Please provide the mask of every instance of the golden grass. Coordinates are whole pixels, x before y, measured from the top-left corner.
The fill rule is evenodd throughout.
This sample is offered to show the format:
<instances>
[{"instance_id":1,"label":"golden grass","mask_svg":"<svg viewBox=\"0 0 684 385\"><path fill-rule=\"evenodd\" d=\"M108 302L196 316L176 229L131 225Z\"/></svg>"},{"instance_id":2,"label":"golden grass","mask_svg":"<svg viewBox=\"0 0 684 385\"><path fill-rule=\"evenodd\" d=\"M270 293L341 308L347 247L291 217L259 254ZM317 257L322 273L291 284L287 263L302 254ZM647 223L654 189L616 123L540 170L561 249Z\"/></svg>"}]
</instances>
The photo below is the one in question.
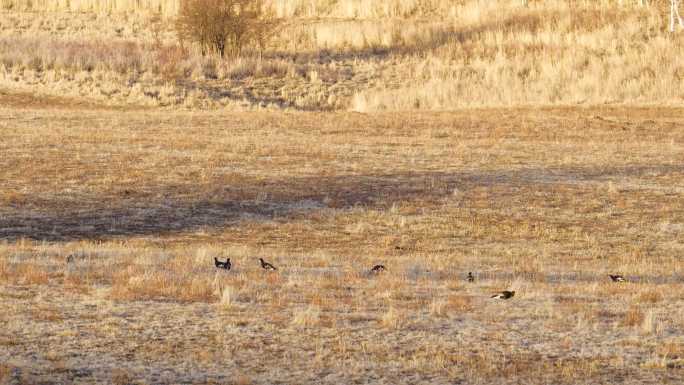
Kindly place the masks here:
<instances>
[{"instance_id":1,"label":"golden grass","mask_svg":"<svg viewBox=\"0 0 684 385\"><path fill-rule=\"evenodd\" d=\"M172 16L177 14L181 0L72 0L0 0L0 9L10 10L37 11L74 11L111 12L131 12L148 11L152 13L160 13L167 16Z\"/></svg>"},{"instance_id":2,"label":"golden grass","mask_svg":"<svg viewBox=\"0 0 684 385\"><path fill-rule=\"evenodd\" d=\"M122 382L309 383L369 382L408 383L500 382L507 378L526 383L607 383L618 373L644 383L678 375L681 365L682 297L678 238L684 229L681 189L684 115L680 109L607 107L526 109L475 109L449 113L234 113L127 110L75 104L70 100L0 94L0 177L4 182L0 217L0 304L6 311L0 314L0 345L14 357L4 375L34 383L50 381ZM213 257L233 261L232 271L215 270ZM492 292L517 290L510 301L490 300ZM259 256L280 268L270 273L259 268ZM606 274L624 273L629 283L613 284ZM381 262L388 270L372 275L369 268ZM476 281L466 282L467 271L475 272Z\"/></svg>"},{"instance_id":3,"label":"golden grass","mask_svg":"<svg viewBox=\"0 0 684 385\"><path fill-rule=\"evenodd\" d=\"M449 15L456 12L455 2L446 0L431 0L425 1L403 0L342 0L318 0L314 1L296 0L276 0L265 2L267 7L271 7L278 17L295 17L314 18L321 17L354 18L405 17L409 17L418 15L425 16L438 14ZM0 0L0 9L44 11L71 11L114 12L132 12L147 11L153 13L159 13L165 16L174 16L178 12L181 0L35 0L28 1L22 0Z\"/></svg>"},{"instance_id":4,"label":"golden grass","mask_svg":"<svg viewBox=\"0 0 684 385\"><path fill-rule=\"evenodd\" d=\"M11 373L12 367L8 365L4 364L0 364L0 381L5 382L9 382L9 380Z\"/></svg>"},{"instance_id":5,"label":"golden grass","mask_svg":"<svg viewBox=\"0 0 684 385\"><path fill-rule=\"evenodd\" d=\"M634 326L641 325L645 320L645 316L641 309L637 307L632 307L625 313L623 321L623 325L628 326Z\"/></svg>"},{"instance_id":6,"label":"golden grass","mask_svg":"<svg viewBox=\"0 0 684 385\"><path fill-rule=\"evenodd\" d=\"M684 96L684 70L679 55L684 48L678 34L669 33L664 3L654 3L647 7L635 7L636 1L537 1L524 8L519 1L429 1L397 0L392 3L342 0L338 1L303 2L298 1L277 1L274 5L289 22L262 55L249 51L246 58L221 60L178 47L170 22L143 14L105 15L94 13L0 12L0 87L70 97L112 105L171 106L192 109L256 109L381 111L386 110L451 110L460 108L535 105L659 104L680 105ZM105 8L132 9L131 2L98 2ZM71 7L91 7L84 2L71 2ZM6 196L8 202L22 196Z\"/></svg>"},{"instance_id":7,"label":"golden grass","mask_svg":"<svg viewBox=\"0 0 684 385\"><path fill-rule=\"evenodd\" d=\"M463 4L469 2L465 0L454 1L450 0L317 0L272 0L264 2L265 6L273 10L278 17L320 18L324 17L353 19L402 18L439 16L447 19L477 15L479 10L463 9ZM0 9L42 11L85 11L107 13L117 12L122 13L129 13L145 11L170 17L177 15L182 0L24 0L0 0ZM536 0L525 2L527 7L533 7L551 3L566 2L576 6L591 4L603 6L617 6L630 8L645 5L641 0L596 0L592 1ZM491 2L499 6L522 6L524 2L516 0L496 0ZM665 1L647 2L648 6L665 9L668 5Z\"/></svg>"},{"instance_id":8,"label":"golden grass","mask_svg":"<svg viewBox=\"0 0 684 385\"><path fill-rule=\"evenodd\" d=\"M111 382L116 385L126 385L131 383L133 379L133 378L129 373L124 370L120 369L117 369L113 371L112 375Z\"/></svg>"}]
</instances>

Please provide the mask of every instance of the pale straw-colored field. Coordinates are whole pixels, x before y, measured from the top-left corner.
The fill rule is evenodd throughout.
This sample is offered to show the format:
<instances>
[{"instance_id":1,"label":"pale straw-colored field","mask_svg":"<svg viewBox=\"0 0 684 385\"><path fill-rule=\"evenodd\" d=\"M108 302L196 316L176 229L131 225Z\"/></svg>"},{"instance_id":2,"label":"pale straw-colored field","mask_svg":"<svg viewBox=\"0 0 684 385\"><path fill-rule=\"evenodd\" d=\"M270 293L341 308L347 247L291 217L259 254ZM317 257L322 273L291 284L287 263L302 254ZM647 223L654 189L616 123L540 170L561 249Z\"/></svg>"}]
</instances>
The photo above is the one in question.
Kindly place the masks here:
<instances>
[{"instance_id":1,"label":"pale straw-colored field","mask_svg":"<svg viewBox=\"0 0 684 385\"><path fill-rule=\"evenodd\" d=\"M175 112L151 109L121 110L64 99L42 99L27 95L0 95L0 176L4 182L0 198L0 313L0 379L7 383L393 383L525 383L536 384L563 383L679 383L684 376L684 322L681 262L684 225L683 197L684 114L681 109L641 108L476 109L441 114L408 112L387 114ZM232 271L215 269L213 257L232 259ZM515 289L515 297L506 301L489 299L494 292ZM278 266L275 273L259 269L259 256ZM607 274L624 274L628 283L612 283ZM368 269L381 262L388 270L376 276ZM466 281L467 272L474 272L475 282Z\"/></svg>"},{"instance_id":2,"label":"pale straw-colored field","mask_svg":"<svg viewBox=\"0 0 684 385\"><path fill-rule=\"evenodd\" d=\"M680 384L684 379L684 244L684 62L680 61L684 34L667 32L665 1L641 7L637 1L514 1L277 1L271 6L289 22L261 55L249 51L243 59L204 57L191 48L178 46L172 27L175 2L85 1L56 2L0 0L0 361L0 384ZM232 260L231 271L215 268L214 258ZM502 289L516 292L509 301L490 298ZM261 270L259 257L278 267L276 272ZM627 283L612 282L608 274L623 274ZM376 263L386 266L384 273L369 272Z\"/></svg>"}]
</instances>

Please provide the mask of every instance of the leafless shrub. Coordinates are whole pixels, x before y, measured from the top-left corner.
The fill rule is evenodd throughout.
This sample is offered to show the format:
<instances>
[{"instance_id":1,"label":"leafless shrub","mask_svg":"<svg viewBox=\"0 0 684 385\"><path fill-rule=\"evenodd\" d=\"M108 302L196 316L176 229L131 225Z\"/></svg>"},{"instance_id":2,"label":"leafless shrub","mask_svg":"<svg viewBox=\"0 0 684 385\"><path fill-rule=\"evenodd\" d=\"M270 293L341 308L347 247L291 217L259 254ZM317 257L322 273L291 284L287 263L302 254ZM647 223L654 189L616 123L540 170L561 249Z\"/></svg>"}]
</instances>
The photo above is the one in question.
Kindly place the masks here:
<instances>
[{"instance_id":1,"label":"leafless shrub","mask_svg":"<svg viewBox=\"0 0 684 385\"><path fill-rule=\"evenodd\" d=\"M234 56L239 56L244 48L250 44L262 49L279 23L265 11L261 0L185 0L182 4L176 23L176 30L181 43L188 41L198 45L203 55L212 51L224 57L227 53Z\"/></svg>"}]
</instances>

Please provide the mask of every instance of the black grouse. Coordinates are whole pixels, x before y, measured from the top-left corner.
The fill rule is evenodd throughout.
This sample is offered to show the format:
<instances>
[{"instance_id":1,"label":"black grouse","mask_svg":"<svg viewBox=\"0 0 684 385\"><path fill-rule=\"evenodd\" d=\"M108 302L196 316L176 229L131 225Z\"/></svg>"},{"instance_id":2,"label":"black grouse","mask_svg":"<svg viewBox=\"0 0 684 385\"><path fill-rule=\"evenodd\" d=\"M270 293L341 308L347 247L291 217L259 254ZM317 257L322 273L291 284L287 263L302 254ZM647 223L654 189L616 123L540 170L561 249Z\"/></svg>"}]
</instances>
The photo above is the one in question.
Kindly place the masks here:
<instances>
[{"instance_id":1,"label":"black grouse","mask_svg":"<svg viewBox=\"0 0 684 385\"><path fill-rule=\"evenodd\" d=\"M373 266L371 270L372 273L376 273L377 274L382 272L386 270L385 266L381 264L380 264Z\"/></svg>"},{"instance_id":2,"label":"black grouse","mask_svg":"<svg viewBox=\"0 0 684 385\"><path fill-rule=\"evenodd\" d=\"M613 275L609 274L609 276L613 282L626 282L626 279L621 275Z\"/></svg>"},{"instance_id":3,"label":"black grouse","mask_svg":"<svg viewBox=\"0 0 684 385\"><path fill-rule=\"evenodd\" d=\"M276 267L269 263L263 260L263 258L259 258L260 262L262 268L266 270L273 270L273 271L277 270Z\"/></svg>"},{"instance_id":4,"label":"black grouse","mask_svg":"<svg viewBox=\"0 0 684 385\"><path fill-rule=\"evenodd\" d=\"M494 298L506 300L511 298L515 295L515 291L510 291L504 290L506 291L502 291L491 296L491 298Z\"/></svg>"},{"instance_id":5,"label":"black grouse","mask_svg":"<svg viewBox=\"0 0 684 385\"><path fill-rule=\"evenodd\" d=\"M230 258L227 259L226 262L219 261L215 256L214 258L215 262L215 266L218 268L229 270L231 269L231 265Z\"/></svg>"}]
</instances>

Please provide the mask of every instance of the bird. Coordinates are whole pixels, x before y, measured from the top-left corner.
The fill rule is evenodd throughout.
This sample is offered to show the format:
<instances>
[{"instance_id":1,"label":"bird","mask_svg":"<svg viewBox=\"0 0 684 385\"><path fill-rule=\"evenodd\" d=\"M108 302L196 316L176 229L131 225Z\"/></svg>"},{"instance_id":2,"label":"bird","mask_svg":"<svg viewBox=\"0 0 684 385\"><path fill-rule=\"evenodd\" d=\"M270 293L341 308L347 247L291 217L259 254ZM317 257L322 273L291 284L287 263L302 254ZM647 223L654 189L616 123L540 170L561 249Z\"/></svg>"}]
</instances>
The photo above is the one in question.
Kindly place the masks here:
<instances>
[{"instance_id":1,"label":"bird","mask_svg":"<svg viewBox=\"0 0 684 385\"><path fill-rule=\"evenodd\" d=\"M66 258L66 263L69 264L74 262L74 256L71 254L69 254Z\"/></svg>"},{"instance_id":2,"label":"bird","mask_svg":"<svg viewBox=\"0 0 684 385\"><path fill-rule=\"evenodd\" d=\"M467 281L469 282L473 282L475 281L475 277L472 274L472 272L469 272L467 276Z\"/></svg>"},{"instance_id":3,"label":"bird","mask_svg":"<svg viewBox=\"0 0 684 385\"><path fill-rule=\"evenodd\" d=\"M276 267L269 263L263 260L263 258L259 258L260 262L262 268L266 270L273 270L273 271L277 270Z\"/></svg>"},{"instance_id":4,"label":"bird","mask_svg":"<svg viewBox=\"0 0 684 385\"><path fill-rule=\"evenodd\" d=\"M609 274L609 276L613 282L626 282L627 280L621 275L615 275Z\"/></svg>"},{"instance_id":5,"label":"bird","mask_svg":"<svg viewBox=\"0 0 684 385\"><path fill-rule=\"evenodd\" d=\"M372 267L371 272L372 273L378 274L386 270L385 266L381 264L379 264Z\"/></svg>"},{"instance_id":6,"label":"bird","mask_svg":"<svg viewBox=\"0 0 684 385\"><path fill-rule=\"evenodd\" d=\"M230 260L230 258L227 259L226 262L219 261L216 257L214 257L215 265L218 268L227 269L225 270L230 270L232 266Z\"/></svg>"},{"instance_id":7,"label":"bird","mask_svg":"<svg viewBox=\"0 0 684 385\"><path fill-rule=\"evenodd\" d=\"M511 298L515 295L515 291L510 291L504 290L506 291L502 291L491 296L491 298L494 298L506 300Z\"/></svg>"}]
</instances>

